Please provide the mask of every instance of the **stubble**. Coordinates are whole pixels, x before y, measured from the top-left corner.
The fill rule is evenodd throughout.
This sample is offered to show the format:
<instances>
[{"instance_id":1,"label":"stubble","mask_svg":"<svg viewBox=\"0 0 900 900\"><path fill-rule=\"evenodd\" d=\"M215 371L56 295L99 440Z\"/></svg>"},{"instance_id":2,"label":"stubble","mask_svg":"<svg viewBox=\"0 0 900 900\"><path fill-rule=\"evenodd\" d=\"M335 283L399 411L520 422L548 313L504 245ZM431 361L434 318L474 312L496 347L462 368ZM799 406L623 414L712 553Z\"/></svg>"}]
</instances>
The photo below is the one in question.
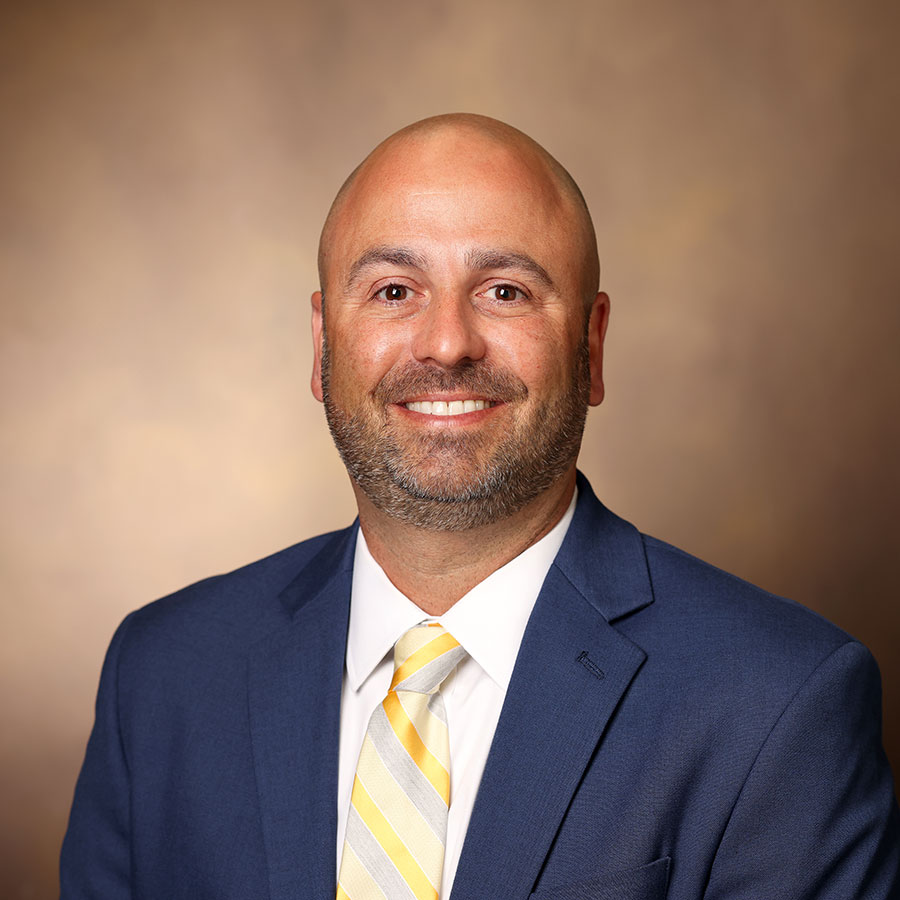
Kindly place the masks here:
<instances>
[{"instance_id":1,"label":"stubble","mask_svg":"<svg viewBox=\"0 0 900 900\"><path fill-rule=\"evenodd\" d=\"M571 467L579 452L588 405L590 382L588 341L586 333L573 359L562 393L527 410L528 388L519 377L483 361L468 361L449 369L414 362L387 373L371 394L371 401L351 413L338 407L330 390L332 361L327 335L323 335L322 374L323 399L329 428L348 473L379 510L401 521L434 531L462 531L489 524L513 515L546 490ZM522 410L511 427L485 426L478 429L423 429L413 432L387 415L390 405L415 395L455 391L491 398Z\"/></svg>"}]
</instances>

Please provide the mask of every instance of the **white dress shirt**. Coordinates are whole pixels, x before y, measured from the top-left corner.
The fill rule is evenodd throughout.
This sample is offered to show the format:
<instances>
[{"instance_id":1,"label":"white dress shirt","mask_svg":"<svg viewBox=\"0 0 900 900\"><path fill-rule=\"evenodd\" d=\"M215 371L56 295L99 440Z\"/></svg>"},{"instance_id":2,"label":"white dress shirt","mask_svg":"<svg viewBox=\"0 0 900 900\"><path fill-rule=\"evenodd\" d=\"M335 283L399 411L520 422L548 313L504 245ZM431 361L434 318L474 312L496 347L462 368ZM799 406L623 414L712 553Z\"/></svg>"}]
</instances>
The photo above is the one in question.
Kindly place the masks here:
<instances>
[{"instance_id":1,"label":"white dress shirt","mask_svg":"<svg viewBox=\"0 0 900 900\"><path fill-rule=\"evenodd\" d=\"M423 621L438 621L456 638L469 654L441 687L448 719L451 764L451 800L440 897L449 895L474 802L526 625L544 580L572 520L576 499L574 495L565 515L548 534L469 591L447 613L436 619L428 616L394 586L370 553L361 530L356 543L345 670L341 703L338 800L337 865L339 870L354 775L370 715L387 693L393 673L393 645L406 630Z\"/></svg>"}]
</instances>

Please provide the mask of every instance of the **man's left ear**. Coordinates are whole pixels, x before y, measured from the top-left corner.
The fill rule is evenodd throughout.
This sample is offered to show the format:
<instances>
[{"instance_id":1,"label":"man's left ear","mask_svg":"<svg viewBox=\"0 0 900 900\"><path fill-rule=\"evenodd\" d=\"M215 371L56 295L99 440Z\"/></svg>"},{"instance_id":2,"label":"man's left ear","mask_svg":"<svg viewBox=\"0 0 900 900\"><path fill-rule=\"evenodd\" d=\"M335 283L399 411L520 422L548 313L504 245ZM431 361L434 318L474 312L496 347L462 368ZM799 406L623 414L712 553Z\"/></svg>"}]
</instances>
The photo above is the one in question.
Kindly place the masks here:
<instances>
[{"instance_id":1,"label":"man's left ear","mask_svg":"<svg viewBox=\"0 0 900 900\"><path fill-rule=\"evenodd\" d=\"M313 365L311 381L311 389L314 396L321 403L323 399L322 386L322 366L323 312L322 301L323 296L321 291L317 291L312 294L311 300L312 310L312 319Z\"/></svg>"},{"instance_id":2,"label":"man's left ear","mask_svg":"<svg viewBox=\"0 0 900 900\"><path fill-rule=\"evenodd\" d=\"M610 302L608 295L603 292L598 292L593 302L590 310L588 328L588 336L590 367L590 388L589 403L593 406L599 405L604 398L604 389L602 369L604 341L609 318Z\"/></svg>"}]
</instances>

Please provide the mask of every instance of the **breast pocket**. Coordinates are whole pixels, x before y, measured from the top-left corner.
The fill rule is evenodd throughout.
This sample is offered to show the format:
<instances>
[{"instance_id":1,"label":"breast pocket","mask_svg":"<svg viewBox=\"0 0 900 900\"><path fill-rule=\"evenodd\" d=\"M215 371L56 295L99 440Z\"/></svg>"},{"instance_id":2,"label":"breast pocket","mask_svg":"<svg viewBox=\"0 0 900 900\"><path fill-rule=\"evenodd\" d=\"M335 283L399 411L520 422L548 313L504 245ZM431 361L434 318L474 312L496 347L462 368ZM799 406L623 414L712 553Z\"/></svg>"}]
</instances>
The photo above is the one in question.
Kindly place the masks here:
<instances>
[{"instance_id":1,"label":"breast pocket","mask_svg":"<svg viewBox=\"0 0 900 900\"><path fill-rule=\"evenodd\" d=\"M531 900L664 900L667 891L670 861L670 857L664 857L639 868L609 873L601 877L582 882L551 888L538 890L530 895Z\"/></svg>"}]
</instances>

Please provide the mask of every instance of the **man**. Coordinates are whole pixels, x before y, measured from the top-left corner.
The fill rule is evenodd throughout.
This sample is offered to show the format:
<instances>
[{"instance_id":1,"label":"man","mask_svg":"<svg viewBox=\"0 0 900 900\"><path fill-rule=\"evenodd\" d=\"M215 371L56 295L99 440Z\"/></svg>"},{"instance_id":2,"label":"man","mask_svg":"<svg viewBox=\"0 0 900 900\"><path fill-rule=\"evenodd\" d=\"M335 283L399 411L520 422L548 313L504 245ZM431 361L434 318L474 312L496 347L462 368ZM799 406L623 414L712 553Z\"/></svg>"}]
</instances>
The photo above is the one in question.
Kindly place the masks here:
<instances>
[{"instance_id":1,"label":"man","mask_svg":"<svg viewBox=\"0 0 900 900\"><path fill-rule=\"evenodd\" d=\"M863 646L807 610L754 588L640 532L602 507L575 467L587 406L603 400L602 351L610 303L600 291L594 231L582 196L566 171L529 137L492 119L456 114L418 122L379 145L342 187L323 229L319 259L322 291L313 295L314 393L322 402L358 501L359 526L310 540L236 572L200 583L128 616L113 639L101 680L97 713L62 855L63 897L308 898L553 898L717 900L891 898L900 890L898 814L880 738L880 687L876 666Z\"/></svg>"}]
</instances>

